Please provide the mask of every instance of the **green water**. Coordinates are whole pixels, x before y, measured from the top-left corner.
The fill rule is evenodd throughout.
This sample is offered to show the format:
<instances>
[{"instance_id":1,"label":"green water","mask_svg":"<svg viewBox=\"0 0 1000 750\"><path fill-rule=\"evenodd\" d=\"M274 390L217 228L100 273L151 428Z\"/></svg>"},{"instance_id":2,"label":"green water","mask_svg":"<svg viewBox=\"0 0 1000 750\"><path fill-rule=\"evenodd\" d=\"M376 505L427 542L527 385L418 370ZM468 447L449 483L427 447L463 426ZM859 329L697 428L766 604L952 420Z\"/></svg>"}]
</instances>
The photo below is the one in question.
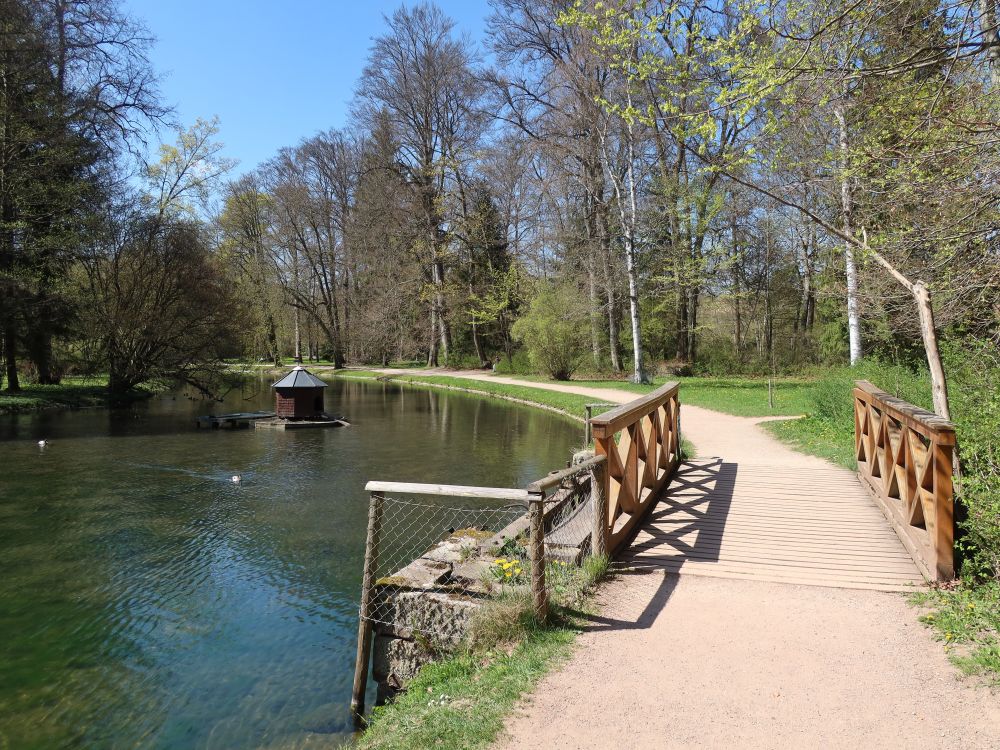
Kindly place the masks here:
<instances>
[{"instance_id":1,"label":"green water","mask_svg":"<svg viewBox=\"0 0 1000 750\"><path fill-rule=\"evenodd\" d=\"M518 486L564 464L581 431L569 421L537 410L456 394L340 380L327 388L327 410L349 418L351 428L294 431L194 429L194 415L271 408L270 391L255 383L216 406L178 394L159 397L126 410L87 410L0 418L0 748L259 748L336 747L350 735L348 713L367 502L363 487L368 479Z\"/></svg>"}]
</instances>

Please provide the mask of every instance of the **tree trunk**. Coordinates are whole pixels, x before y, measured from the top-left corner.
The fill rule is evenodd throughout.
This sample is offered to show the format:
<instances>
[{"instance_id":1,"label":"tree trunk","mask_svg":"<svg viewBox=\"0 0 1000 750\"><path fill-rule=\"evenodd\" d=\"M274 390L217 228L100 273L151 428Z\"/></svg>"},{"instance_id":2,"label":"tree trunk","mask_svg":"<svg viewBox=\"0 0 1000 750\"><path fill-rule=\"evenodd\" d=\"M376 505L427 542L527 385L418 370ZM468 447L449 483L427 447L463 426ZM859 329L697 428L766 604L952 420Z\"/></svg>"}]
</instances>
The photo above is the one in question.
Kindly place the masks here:
<instances>
[{"instance_id":1,"label":"tree trunk","mask_svg":"<svg viewBox=\"0 0 1000 750\"><path fill-rule=\"evenodd\" d=\"M13 323L8 323L4 331L4 356L7 379L7 391L12 393L20 391L19 377L17 369L16 332Z\"/></svg>"},{"instance_id":2,"label":"tree trunk","mask_svg":"<svg viewBox=\"0 0 1000 750\"><path fill-rule=\"evenodd\" d=\"M590 314L589 319L593 361L594 367L599 369L601 352L599 331L600 323L600 312L595 270L594 271L595 262L591 246L591 255L588 265L588 283L590 307Z\"/></svg>"},{"instance_id":3,"label":"tree trunk","mask_svg":"<svg viewBox=\"0 0 1000 750\"><path fill-rule=\"evenodd\" d=\"M986 46L986 55L988 62L991 82L995 87L1000 86L1000 27L998 23L1000 16L997 0L979 0L980 10L980 23L983 30L983 41Z\"/></svg>"},{"instance_id":4,"label":"tree trunk","mask_svg":"<svg viewBox=\"0 0 1000 750\"><path fill-rule=\"evenodd\" d=\"M689 361L688 316L688 289L680 283L680 272L676 275L678 279L676 313L676 345L675 358L682 363ZM678 260L677 267L681 266Z\"/></svg>"},{"instance_id":5,"label":"tree trunk","mask_svg":"<svg viewBox=\"0 0 1000 750\"><path fill-rule=\"evenodd\" d=\"M844 249L847 292L847 303L850 365L858 364L862 356L862 348L858 293L858 284L857 269L852 244L847 242ZM838 125L842 175L840 181L842 220L842 232L849 238L853 238L852 216L853 210L853 199L848 171L849 167L849 137L844 102L840 101L835 105L834 110Z\"/></svg>"},{"instance_id":6,"label":"tree trunk","mask_svg":"<svg viewBox=\"0 0 1000 750\"><path fill-rule=\"evenodd\" d=\"M931 301L928 289L920 280L913 284L913 294L918 310L922 338L926 354L931 377L933 402L935 411L938 415L946 419L951 420L946 376L944 370L939 351Z\"/></svg>"}]
</instances>

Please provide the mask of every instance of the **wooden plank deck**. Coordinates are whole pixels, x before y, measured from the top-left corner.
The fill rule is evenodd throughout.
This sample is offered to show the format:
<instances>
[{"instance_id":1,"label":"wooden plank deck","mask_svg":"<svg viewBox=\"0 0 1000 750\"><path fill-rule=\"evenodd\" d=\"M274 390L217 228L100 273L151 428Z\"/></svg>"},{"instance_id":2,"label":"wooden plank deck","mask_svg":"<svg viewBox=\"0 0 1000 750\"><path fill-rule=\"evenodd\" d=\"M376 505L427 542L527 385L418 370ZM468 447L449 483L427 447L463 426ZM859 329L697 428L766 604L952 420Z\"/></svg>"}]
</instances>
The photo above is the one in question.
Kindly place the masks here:
<instances>
[{"instance_id":1,"label":"wooden plank deck","mask_svg":"<svg viewBox=\"0 0 1000 750\"><path fill-rule=\"evenodd\" d=\"M910 591L925 584L922 576L882 513L854 475L838 467L794 466L728 462L718 457L684 461L621 560L621 564L634 568L742 579L849 588Z\"/></svg>"}]
</instances>

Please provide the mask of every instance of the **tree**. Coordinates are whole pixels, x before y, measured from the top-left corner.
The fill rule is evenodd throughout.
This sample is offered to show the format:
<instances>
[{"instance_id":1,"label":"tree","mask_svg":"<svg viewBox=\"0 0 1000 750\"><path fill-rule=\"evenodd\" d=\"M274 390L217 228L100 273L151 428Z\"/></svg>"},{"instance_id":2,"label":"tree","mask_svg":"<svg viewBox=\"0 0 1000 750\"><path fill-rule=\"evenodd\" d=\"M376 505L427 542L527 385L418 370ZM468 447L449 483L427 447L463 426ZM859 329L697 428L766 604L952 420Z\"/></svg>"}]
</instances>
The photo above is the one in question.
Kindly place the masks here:
<instances>
[{"instance_id":1,"label":"tree","mask_svg":"<svg viewBox=\"0 0 1000 750\"><path fill-rule=\"evenodd\" d=\"M161 147L159 160L145 169L149 191L138 196L128 189L106 206L102 232L93 235L90 251L84 260L85 329L108 372L110 391L120 393L152 380L177 378L209 394L219 373L221 346L228 344L235 311L223 273L213 257L198 216L197 203L213 191L232 163L220 157L221 144L213 140L218 126L199 120L193 127L178 133L176 144Z\"/></svg>"},{"instance_id":2,"label":"tree","mask_svg":"<svg viewBox=\"0 0 1000 750\"><path fill-rule=\"evenodd\" d=\"M472 152L482 133L483 119L477 108L481 87L472 70L474 56L469 41L453 37L454 24L437 6L425 2L408 9L402 6L387 19L388 33L376 38L357 90L359 118L372 130L381 119L388 123L398 147L396 160L414 194L422 222L422 232L414 248L428 281L430 339L428 364L437 365L439 351L447 359L451 342L451 328L445 298L449 236L448 193L453 190L463 161Z\"/></svg>"},{"instance_id":3,"label":"tree","mask_svg":"<svg viewBox=\"0 0 1000 750\"><path fill-rule=\"evenodd\" d=\"M100 203L98 195L120 151L143 134L147 126L165 116L146 54L150 40L145 30L128 19L112 0L74 3L63 0L4 0L0 5L0 269L4 290L0 313L9 389L17 390L19 346L23 346L36 368L41 383L59 379L52 361L52 337L65 330L73 316L74 302L65 296L67 277L86 234L88 218Z\"/></svg>"},{"instance_id":4,"label":"tree","mask_svg":"<svg viewBox=\"0 0 1000 750\"><path fill-rule=\"evenodd\" d=\"M516 322L513 329L514 337L525 345L533 364L557 380L568 380L579 365L581 356L585 350L587 317L585 309L580 306L575 290L544 282L531 302L526 314Z\"/></svg>"}]
</instances>

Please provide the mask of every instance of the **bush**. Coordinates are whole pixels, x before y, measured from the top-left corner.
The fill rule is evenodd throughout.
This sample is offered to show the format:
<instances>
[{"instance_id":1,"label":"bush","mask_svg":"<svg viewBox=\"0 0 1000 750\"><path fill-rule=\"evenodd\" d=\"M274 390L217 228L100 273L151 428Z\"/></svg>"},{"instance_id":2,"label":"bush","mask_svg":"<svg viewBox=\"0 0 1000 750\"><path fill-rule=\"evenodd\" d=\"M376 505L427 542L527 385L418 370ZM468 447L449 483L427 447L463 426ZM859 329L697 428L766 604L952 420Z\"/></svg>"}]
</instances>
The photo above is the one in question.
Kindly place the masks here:
<instances>
[{"instance_id":1,"label":"bush","mask_svg":"<svg viewBox=\"0 0 1000 750\"><path fill-rule=\"evenodd\" d=\"M959 493L964 517L960 522L961 532L962 574L967 580L1000 579L1000 446L997 439L1000 434L1000 353L992 342L967 339L960 343L951 342L944 347L943 357L950 380L949 387L953 419L956 423L962 474Z\"/></svg>"},{"instance_id":2,"label":"bush","mask_svg":"<svg viewBox=\"0 0 1000 750\"><path fill-rule=\"evenodd\" d=\"M579 303L580 297L574 288L545 284L533 300L526 314L515 323L513 330L514 337L525 345L531 362L536 370L546 373L556 380L568 380L577 367L586 346L585 337L588 330L588 318L586 310Z\"/></svg>"},{"instance_id":3,"label":"bush","mask_svg":"<svg viewBox=\"0 0 1000 750\"><path fill-rule=\"evenodd\" d=\"M534 369L531 363L528 353L524 350L520 349L514 352L509 361L505 356L500 358L496 365L495 371L499 374L530 375L534 373Z\"/></svg>"}]
</instances>

